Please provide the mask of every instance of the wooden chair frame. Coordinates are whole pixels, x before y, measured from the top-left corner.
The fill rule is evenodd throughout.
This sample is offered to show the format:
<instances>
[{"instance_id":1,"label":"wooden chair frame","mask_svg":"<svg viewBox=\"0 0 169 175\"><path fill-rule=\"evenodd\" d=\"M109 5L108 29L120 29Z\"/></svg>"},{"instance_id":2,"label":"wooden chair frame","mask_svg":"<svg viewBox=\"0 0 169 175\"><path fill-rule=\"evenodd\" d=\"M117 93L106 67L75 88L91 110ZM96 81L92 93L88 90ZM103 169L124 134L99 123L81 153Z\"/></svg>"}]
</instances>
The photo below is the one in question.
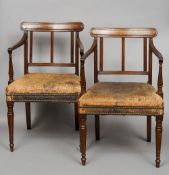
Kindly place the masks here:
<instances>
[{"instance_id":1,"label":"wooden chair frame","mask_svg":"<svg viewBox=\"0 0 169 175\"><path fill-rule=\"evenodd\" d=\"M83 95L86 91L85 66L85 62L89 55L94 54L94 83L98 83L98 77L100 74L105 75L109 74L130 75L148 75L148 83L152 85L152 53L158 58L159 64L159 69L157 87L157 92L163 99L163 93L162 89L163 85L162 66L163 62L163 58L162 54L158 51L154 45L153 41L153 37L157 35L156 29L152 28L92 28L90 33L92 37L94 37L93 43L89 50L85 52L81 59L81 79L82 93ZM103 44L104 38L121 38L122 42L122 58L121 63L122 63L120 71L103 71ZM143 38L143 71L125 71L125 38ZM86 165L86 115L90 113L83 114L79 113L80 129L80 139L81 157L82 165ZM163 116L156 116L156 167L160 167L160 153L161 149L162 131L162 125ZM89 114L95 115L95 132L96 140L100 140L100 128L99 115L106 113L98 111L97 110ZM140 115L147 116L147 141L150 142L151 140L151 116L147 115L143 108ZM98 60L98 51L100 54L100 63ZM100 48L98 50L98 43L100 44ZM147 50L147 45L149 49L149 53ZM97 66L99 62L99 67ZM128 115L127 113L124 115ZM149 40L149 45L148 43ZM148 53L148 58L147 57Z\"/></svg>"},{"instance_id":2,"label":"wooden chair frame","mask_svg":"<svg viewBox=\"0 0 169 175\"><path fill-rule=\"evenodd\" d=\"M84 48L79 36L79 32L81 32L82 31L84 27L83 23L79 22L59 23L36 22L22 22L21 25L21 30L24 32L22 37L20 41L18 42L13 46L8 49L9 57L9 79L8 84L12 83L14 80L14 74L12 54L13 51L22 46L24 46L24 74L28 74L29 72L29 67L34 66L39 67L37 66L42 66L69 67L74 67L75 69L75 74L79 76L79 52L81 56L82 56L84 52ZM47 32L51 33L50 44L50 62L48 63L34 63L32 58L33 46L33 33L35 32ZM13 137L14 133L14 114L13 110L14 102L25 102L26 113L26 117L27 129L31 129L31 118L30 109L31 111L30 104L32 102L49 102L50 98L48 99L35 97L34 99L28 98L23 96L19 99L15 99L12 101L7 101L8 115L9 137L10 145L9 143L10 149L12 152L14 149ZM70 52L71 57L70 59L70 63L54 63L54 33L57 32L66 32L70 33L70 43L71 47ZM59 102L70 102L75 104L74 108L75 110L75 129L77 130L79 129L78 112L78 106L77 99L80 97L67 97L57 98L57 96L50 101ZM29 38L29 51L28 48L28 36ZM29 59L28 57L29 54Z\"/></svg>"}]
</instances>

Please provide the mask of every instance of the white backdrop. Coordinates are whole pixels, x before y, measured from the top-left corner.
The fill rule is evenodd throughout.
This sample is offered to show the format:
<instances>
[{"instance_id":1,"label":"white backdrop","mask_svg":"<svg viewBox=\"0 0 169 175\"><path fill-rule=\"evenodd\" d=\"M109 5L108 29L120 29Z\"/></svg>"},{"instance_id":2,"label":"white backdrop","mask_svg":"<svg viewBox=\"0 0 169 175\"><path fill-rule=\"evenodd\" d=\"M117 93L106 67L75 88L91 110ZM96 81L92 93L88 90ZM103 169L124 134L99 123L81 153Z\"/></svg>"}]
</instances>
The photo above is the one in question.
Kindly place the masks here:
<instances>
[{"instance_id":1,"label":"white backdrop","mask_svg":"<svg viewBox=\"0 0 169 175\"><path fill-rule=\"evenodd\" d=\"M43 0L31 0L27 1L23 0L0 0L0 22L1 26L0 33L0 107L0 131L1 135L0 140L0 151L7 148L8 140L6 120L5 88L8 80L8 59L7 48L12 45L21 38L22 32L20 29L20 23L23 21L42 21L57 22L82 21L85 25L85 30L79 34L86 50L91 46L92 40L89 33L90 27L155 27L158 31L158 35L154 40L156 47L160 50L163 55L164 59L163 73L164 77L164 87L165 109L165 117L164 121L166 130L163 131L168 132L167 125L169 121L168 116L169 112L168 108L169 94L169 83L168 79L169 69L169 37L168 33L169 29L169 0L141 0L104 0L106 1L98 0L87 0L83 1L75 0ZM132 41L128 40L126 44L126 55L127 68L133 69L138 68L142 69L142 41ZM120 64L120 41L114 38L114 41L110 40L106 43L107 48L104 55L107 59L105 62L105 67L108 68L118 69ZM23 47L17 51L14 51L13 60L15 67L15 78L23 74ZM35 56L42 55L47 57L49 49L45 47L50 41L44 36L42 39L35 43L36 51ZM86 64L86 71L87 87L90 87L93 83L93 60L91 55ZM59 51L59 44L67 48L69 44L66 44L66 35L56 37L56 43L58 44L56 47L57 56L62 57L68 55L64 55L64 50ZM134 80L141 81L146 79L139 77L122 77L112 76L105 79L120 81L125 81ZM24 120L23 105L16 105L16 114L21 116L17 120L18 122ZM158 62L154 61L153 84L155 87L156 85L158 70ZM65 106L58 106L62 109L67 110L68 114L73 113L72 106L69 106L65 109ZM95 159L89 162L96 161L98 155L97 153ZM8 151L6 150L3 155L5 157ZM22 146L21 138L19 144ZM50 69L45 69L45 71L50 71ZM33 112L31 117L35 117ZM144 122L142 126L145 130ZM111 165L107 168L113 168ZM152 160L155 160L152 155ZM151 163L147 166L152 166ZM134 123L137 124L139 120ZM3 158L1 155L1 162ZM168 163L167 165L164 168L168 167ZM78 134L77 136L77 142L78 140ZM17 150L19 152L21 148ZM166 157L166 162L168 161Z\"/></svg>"}]
</instances>

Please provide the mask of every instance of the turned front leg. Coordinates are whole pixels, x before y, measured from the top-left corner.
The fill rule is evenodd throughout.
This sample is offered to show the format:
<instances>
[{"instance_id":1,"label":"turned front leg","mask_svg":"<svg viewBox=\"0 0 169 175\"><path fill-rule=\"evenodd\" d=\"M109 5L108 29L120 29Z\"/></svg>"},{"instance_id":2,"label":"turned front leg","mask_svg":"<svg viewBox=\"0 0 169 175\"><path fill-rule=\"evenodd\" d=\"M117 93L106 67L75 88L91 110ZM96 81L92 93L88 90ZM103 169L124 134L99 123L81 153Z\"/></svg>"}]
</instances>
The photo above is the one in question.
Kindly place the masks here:
<instances>
[{"instance_id":1,"label":"turned front leg","mask_svg":"<svg viewBox=\"0 0 169 175\"><path fill-rule=\"evenodd\" d=\"M163 116L157 116L156 119L156 167L159 168L160 166L160 158L161 148L162 134L162 126Z\"/></svg>"},{"instance_id":2,"label":"turned front leg","mask_svg":"<svg viewBox=\"0 0 169 175\"><path fill-rule=\"evenodd\" d=\"M82 165L85 165L86 163L86 132L87 134L86 127L86 115L80 115L80 145L81 157L81 161Z\"/></svg>"},{"instance_id":3,"label":"turned front leg","mask_svg":"<svg viewBox=\"0 0 169 175\"><path fill-rule=\"evenodd\" d=\"M13 109L14 103L12 102L7 102L8 114L7 112L8 118L7 116L8 119L8 123L9 133L9 137L10 145L9 143L10 149L10 151L13 152L14 148L13 138L14 132L14 114Z\"/></svg>"}]
</instances>

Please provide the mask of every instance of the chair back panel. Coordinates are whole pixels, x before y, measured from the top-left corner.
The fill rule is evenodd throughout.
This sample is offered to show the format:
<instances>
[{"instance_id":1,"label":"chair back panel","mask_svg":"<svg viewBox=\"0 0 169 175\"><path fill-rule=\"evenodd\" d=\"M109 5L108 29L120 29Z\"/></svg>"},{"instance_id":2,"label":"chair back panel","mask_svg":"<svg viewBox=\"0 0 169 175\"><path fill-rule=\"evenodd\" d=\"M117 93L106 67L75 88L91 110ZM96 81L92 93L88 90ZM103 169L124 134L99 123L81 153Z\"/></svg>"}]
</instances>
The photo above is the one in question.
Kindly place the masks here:
<instances>
[{"instance_id":1,"label":"chair back panel","mask_svg":"<svg viewBox=\"0 0 169 175\"><path fill-rule=\"evenodd\" d=\"M96 67L94 68L95 70L95 82L98 81L98 75L118 74L121 75L147 75L148 77L148 83L152 84L152 55L149 48L149 56L148 53L148 40L149 40L157 35L157 30L154 28L92 28L90 32L91 36L97 39L97 47L96 51L99 47L99 59L97 56L98 54L94 57L97 57L95 60ZM126 42L126 38L141 38L143 41L143 69L142 71L132 70L126 70L125 63L125 54ZM106 38L120 38L121 40L121 70L115 70L117 71L111 70L104 70L104 60L103 56L104 50L104 39ZM99 66L97 64L98 62Z\"/></svg>"},{"instance_id":2,"label":"chair back panel","mask_svg":"<svg viewBox=\"0 0 169 175\"><path fill-rule=\"evenodd\" d=\"M42 66L46 66L65 67L75 67L75 72L78 76L79 72L79 51L77 43L77 39L79 38L79 32L83 30L84 26L83 23L79 22L59 23L36 22L35 22L22 22L21 25L21 30L22 30L26 33L29 38L29 43L27 42L25 46L25 69L26 74L28 72L28 68L29 66L33 67ZM41 62L41 63L33 61L33 48L34 32L46 32L50 33L50 58L49 62ZM55 32L66 32L70 33L70 63L58 63L54 62L54 53L55 41L54 43ZM28 48L28 43L29 45L29 51Z\"/></svg>"}]
</instances>

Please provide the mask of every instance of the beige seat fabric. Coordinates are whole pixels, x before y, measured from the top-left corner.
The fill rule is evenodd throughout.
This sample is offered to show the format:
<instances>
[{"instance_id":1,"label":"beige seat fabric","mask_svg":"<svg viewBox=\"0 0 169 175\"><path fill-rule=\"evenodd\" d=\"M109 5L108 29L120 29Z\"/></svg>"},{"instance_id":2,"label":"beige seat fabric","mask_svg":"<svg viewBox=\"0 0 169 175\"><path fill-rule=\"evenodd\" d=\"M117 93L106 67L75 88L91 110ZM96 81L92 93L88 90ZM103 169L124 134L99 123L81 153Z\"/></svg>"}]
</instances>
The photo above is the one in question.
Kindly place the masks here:
<instances>
[{"instance_id":1,"label":"beige seat fabric","mask_svg":"<svg viewBox=\"0 0 169 175\"><path fill-rule=\"evenodd\" d=\"M143 110L147 108L150 109L163 109L163 100L157 93L156 95L156 91L154 87L148 84L144 83L131 83L133 82L128 83L123 82L119 83L109 82L99 82L101 83L97 83L84 94L79 100L80 113L83 113L88 111L86 110L92 111L92 107L98 108L98 110L105 107L118 107L125 108L132 109L125 112L135 112L132 110L137 107L137 113L139 113L138 109L139 109ZM117 110L113 112L118 112L118 110ZM119 113L121 112L119 109Z\"/></svg>"},{"instance_id":2,"label":"beige seat fabric","mask_svg":"<svg viewBox=\"0 0 169 175\"><path fill-rule=\"evenodd\" d=\"M43 73L30 73L32 74L27 74L20 78L16 80L7 87L6 91L7 97L7 101L11 101L15 95L36 95L40 94L43 95L48 94L53 95L51 94L58 95L66 95L71 94L80 95L81 89L80 84L80 80L78 76L74 74L63 74Z\"/></svg>"}]
</instances>

